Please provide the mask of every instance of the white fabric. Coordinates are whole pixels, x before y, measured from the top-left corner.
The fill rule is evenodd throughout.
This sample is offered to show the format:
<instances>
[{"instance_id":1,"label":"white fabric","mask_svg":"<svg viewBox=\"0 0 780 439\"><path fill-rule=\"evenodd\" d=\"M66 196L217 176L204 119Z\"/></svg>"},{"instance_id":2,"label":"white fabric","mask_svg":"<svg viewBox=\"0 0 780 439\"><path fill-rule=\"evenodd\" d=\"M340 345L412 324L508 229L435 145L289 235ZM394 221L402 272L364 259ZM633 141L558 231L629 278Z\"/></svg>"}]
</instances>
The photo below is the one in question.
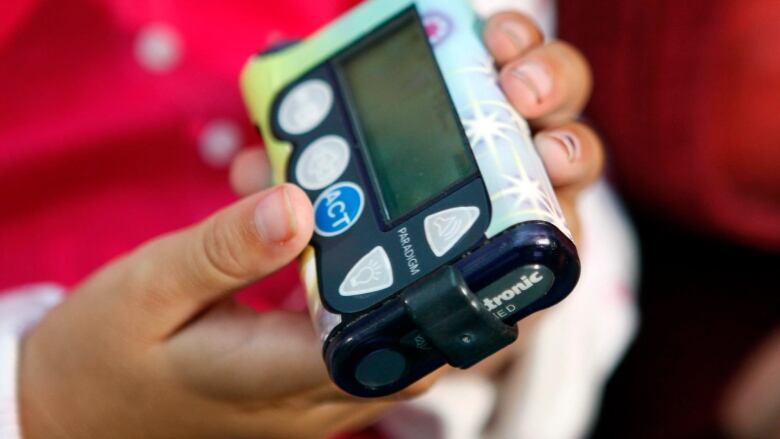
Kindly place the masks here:
<instances>
[{"instance_id":1,"label":"white fabric","mask_svg":"<svg viewBox=\"0 0 780 439\"><path fill-rule=\"evenodd\" d=\"M634 234L607 186L603 183L582 195L579 208L583 240L579 247L583 270L579 284L570 297L552 309L540 322L531 339L524 365L512 372L505 386L513 391L505 401L494 438L562 439L582 437L587 433L599 406L602 388L635 335L638 325L638 312L635 293L638 285L638 248Z\"/></svg>"},{"instance_id":2,"label":"white fabric","mask_svg":"<svg viewBox=\"0 0 780 439\"><path fill-rule=\"evenodd\" d=\"M494 439L571 439L583 437L587 434L600 403L601 393L605 383L633 338L638 327L638 315L635 292L638 284L638 246L633 231L613 194L605 183L600 183L584 193L578 208L581 221L583 241L578 245L583 269L579 285L566 300L547 311L532 334L519 335L530 339L522 358L518 357L507 378L498 385L482 377L464 378L460 376L440 380L429 393L382 420L381 428L393 439L474 439L484 437ZM489 432L483 431L489 420L492 426ZM431 429L430 422L439 423Z\"/></svg>"},{"instance_id":3,"label":"white fabric","mask_svg":"<svg viewBox=\"0 0 780 439\"><path fill-rule=\"evenodd\" d=\"M15 289L8 294L0 295L0 439L20 439L21 435L18 408L17 386L18 378L18 368L20 341L26 331L36 324L49 309L61 301L63 289L57 286L49 284L38 284Z\"/></svg>"},{"instance_id":4,"label":"white fabric","mask_svg":"<svg viewBox=\"0 0 780 439\"><path fill-rule=\"evenodd\" d=\"M413 402L403 404L380 422L379 427L389 437L395 439L473 439L480 437L495 407L497 394L495 385L486 377L475 374L456 374L442 377L433 389L422 397Z\"/></svg>"}]
</instances>

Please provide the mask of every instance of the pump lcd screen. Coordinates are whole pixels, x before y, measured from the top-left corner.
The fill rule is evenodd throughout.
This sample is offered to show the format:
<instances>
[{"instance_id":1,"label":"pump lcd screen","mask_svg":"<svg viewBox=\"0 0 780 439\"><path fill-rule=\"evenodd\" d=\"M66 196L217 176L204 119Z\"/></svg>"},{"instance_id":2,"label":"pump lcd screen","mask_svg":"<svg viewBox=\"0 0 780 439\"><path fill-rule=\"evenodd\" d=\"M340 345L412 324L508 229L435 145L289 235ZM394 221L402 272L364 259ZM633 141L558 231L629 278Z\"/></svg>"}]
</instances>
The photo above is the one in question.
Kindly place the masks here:
<instances>
[{"instance_id":1,"label":"pump lcd screen","mask_svg":"<svg viewBox=\"0 0 780 439\"><path fill-rule=\"evenodd\" d=\"M465 142L452 105L417 14L411 11L388 25L387 31L336 61L336 68L356 122L358 135L366 150L369 169L379 190L386 220L393 222L434 198L452 186L475 173L476 169L469 147Z\"/></svg>"}]
</instances>

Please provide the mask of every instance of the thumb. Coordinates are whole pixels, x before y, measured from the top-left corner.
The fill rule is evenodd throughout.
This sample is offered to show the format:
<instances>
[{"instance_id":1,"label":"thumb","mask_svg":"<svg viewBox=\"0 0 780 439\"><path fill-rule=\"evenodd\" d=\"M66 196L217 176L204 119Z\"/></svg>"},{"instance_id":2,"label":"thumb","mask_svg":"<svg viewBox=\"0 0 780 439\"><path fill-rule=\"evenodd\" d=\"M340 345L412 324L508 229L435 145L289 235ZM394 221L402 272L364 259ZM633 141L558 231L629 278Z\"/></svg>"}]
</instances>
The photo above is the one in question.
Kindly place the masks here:
<instances>
[{"instance_id":1,"label":"thumb","mask_svg":"<svg viewBox=\"0 0 780 439\"><path fill-rule=\"evenodd\" d=\"M109 313L127 318L134 327L141 327L159 337L168 336L205 309L235 291L268 275L289 263L305 248L311 237L313 226L312 207L305 193L294 185L283 184L246 198L189 228L150 242L128 256L104 269L85 285L85 289L98 292L119 291L123 293L100 298L108 301Z\"/></svg>"}]
</instances>

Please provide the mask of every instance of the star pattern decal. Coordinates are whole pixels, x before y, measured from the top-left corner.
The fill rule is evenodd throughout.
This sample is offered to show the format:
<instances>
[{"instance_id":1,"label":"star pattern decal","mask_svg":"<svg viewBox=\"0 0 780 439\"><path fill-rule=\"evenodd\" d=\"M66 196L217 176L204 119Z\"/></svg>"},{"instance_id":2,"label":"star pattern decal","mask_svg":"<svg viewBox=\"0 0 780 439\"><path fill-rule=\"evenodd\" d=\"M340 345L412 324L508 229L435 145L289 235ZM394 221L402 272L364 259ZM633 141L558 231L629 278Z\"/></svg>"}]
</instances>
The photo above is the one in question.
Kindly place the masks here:
<instances>
[{"instance_id":1,"label":"star pattern decal","mask_svg":"<svg viewBox=\"0 0 780 439\"><path fill-rule=\"evenodd\" d=\"M497 228L522 221L539 219L552 223L565 233L571 235L552 188L544 172L543 166L533 147L530 130L527 123L507 101L499 99L485 99L485 95L501 96L493 61L489 58L480 58L468 67L460 69L457 73L463 78L463 83L467 88L467 104L459 109L463 126L483 174L494 208L494 223ZM476 93L476 84L484 88L485 76L491 78L492 93Z\"/></svg>"}]
</instances>

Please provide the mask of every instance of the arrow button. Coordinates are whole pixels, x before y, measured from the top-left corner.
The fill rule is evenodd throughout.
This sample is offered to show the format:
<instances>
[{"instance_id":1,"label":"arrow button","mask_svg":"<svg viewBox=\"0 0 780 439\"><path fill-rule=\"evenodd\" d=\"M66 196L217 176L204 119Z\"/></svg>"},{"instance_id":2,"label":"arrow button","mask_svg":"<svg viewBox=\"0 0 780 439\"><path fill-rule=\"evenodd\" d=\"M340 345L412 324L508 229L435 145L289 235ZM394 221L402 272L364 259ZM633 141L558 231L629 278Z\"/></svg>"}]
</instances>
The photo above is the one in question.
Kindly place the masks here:
<instances>
[{"instance_id":1,"label":"arrow button","mask_svg":"<svg viewBox=\"0 0 780 439\"><path fill-rule=\"evenodd\" d=\"M437 257L441 257L454 247L457 242L468 232L475 223L480 214L479 208L472 206L467 207L458 207L445 210L428 216L424 221L424 227L427 241L433 252Z\"/></svg>"},{"instance_id":2,"label":"arrow button","mask_svg":"<svg viewBox=\"0 0 780 439\"><path fill-rule=\"evenodd\" d=\"M361 258L349 272L339 288L339 294L346 297L362 295L372 293L383 290L393 285L393 273L391 264L388 256L383 247L377 246L367 254Z\"/></svg>"}]
</instances>

